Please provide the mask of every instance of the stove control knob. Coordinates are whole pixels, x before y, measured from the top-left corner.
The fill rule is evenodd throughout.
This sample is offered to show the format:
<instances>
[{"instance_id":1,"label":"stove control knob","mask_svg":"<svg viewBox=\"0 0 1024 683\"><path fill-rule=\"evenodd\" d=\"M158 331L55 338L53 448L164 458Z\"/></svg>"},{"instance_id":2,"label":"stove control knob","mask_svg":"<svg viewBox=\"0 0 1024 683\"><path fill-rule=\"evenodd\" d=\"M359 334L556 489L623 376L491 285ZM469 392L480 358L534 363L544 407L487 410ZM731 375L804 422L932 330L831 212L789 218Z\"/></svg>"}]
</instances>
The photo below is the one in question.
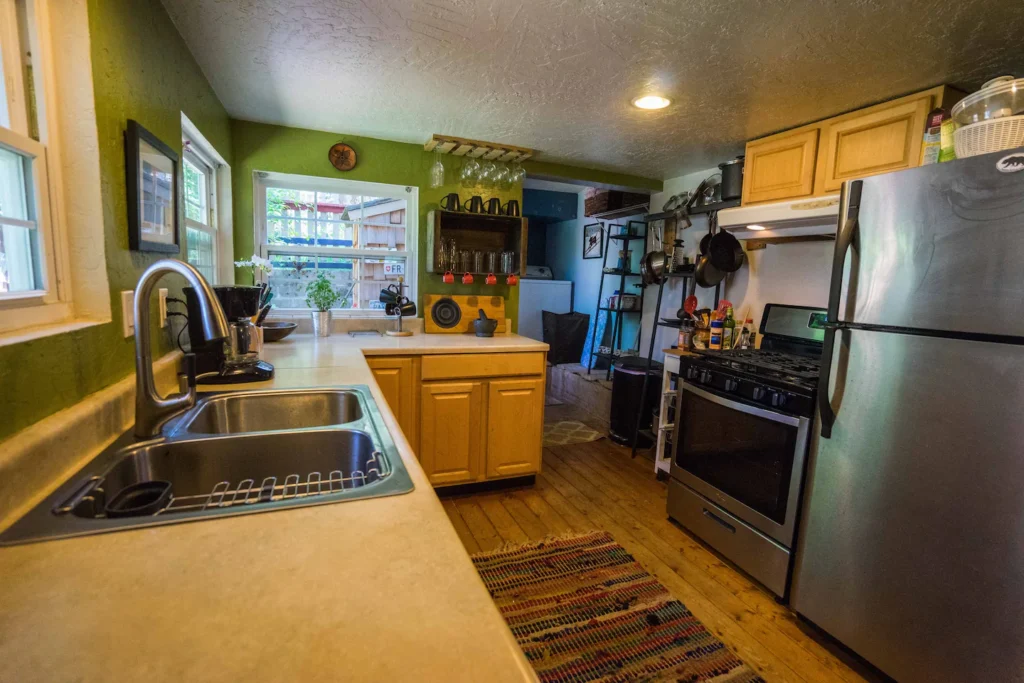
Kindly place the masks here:
<instances>
[{"instance_id":1,"label":"stove control knob","mask_svg":"<svg viewBox=\"0 0 1024 683\"><path fill-rule=\"evenodd\" d=\"M700 376L701 372L697 367L690 366L687 370L686 378L691 380L696 379Z\"/></svg>"},{"instance_id":2,"label":"stove control knob","mask_svg":"<svg viewBox=\"0 0 1024 683\"><path fill-rule=\"evenodd\" d=\"M781 407L785 406L787 399L786 394L780 391L776 391L771 393L771 405L774 407Z\"/></svg>"},{"instance_id":3,"label":"stove control knob","mask_svg":"<svg viewBox=\"0 0 1024 683\"><path fill-rule=\"evenodd\" d=\"M724 386L725 391L730 392L734 392L738 390L739 386L739 382L735 379L729 378L731 379L726 379Z\"/></svg>"},{"instance_id":4,"label":"stove control knob","mask_svg":"<svg viewBox=\"0 0 1024 683\"><path fill-rule=\"evenodd\" d=\"M710 384L713 378L712 372L703 369L700 373L700 379L699 381L703 384Z\"/></svg>"},{"instance_id":5,"label":"stove control knob","mask_svg":"<svg viewBox=\"0 0 1024 683\"><path fill-rule=\"evenodd\" d=\"M763 400L767 393L765 387L754 387L752 394L752 398L758 401Z\"/></svg>"}]
</instances>

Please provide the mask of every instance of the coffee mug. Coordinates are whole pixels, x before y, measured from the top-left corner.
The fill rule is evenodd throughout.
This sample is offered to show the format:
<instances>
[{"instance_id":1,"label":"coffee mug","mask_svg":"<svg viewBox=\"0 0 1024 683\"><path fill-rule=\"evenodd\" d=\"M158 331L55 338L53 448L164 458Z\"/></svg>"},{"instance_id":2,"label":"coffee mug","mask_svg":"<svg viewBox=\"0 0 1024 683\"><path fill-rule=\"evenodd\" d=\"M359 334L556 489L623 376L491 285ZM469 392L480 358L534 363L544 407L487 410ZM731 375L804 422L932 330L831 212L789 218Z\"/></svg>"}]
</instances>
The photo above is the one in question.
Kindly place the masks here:
<instances>
[{"instance_id":1,"label":"coffee mug","mask_svg":"<svg viewBox=\"0 0 1024 683\"><path fill-rule=\"evenodd\" d=\"M488 285L493 285L497 284L497 279L494 273L490 273L486 276L485 283Z\"/></svg>"},{"instance_id":2,"label":"coffee mug","mask_svg":"<svg viewBox=\"0 0 1024 683\"><path fill-rule=\"evenodd\" d=\"M485 213L493 215L502 215L502 207L500 199L493 196L492 198L488 199L485 205Z\"/></svg>"},{"instance_id":3,"label":"coffee mug","mask_svg":"<svg viewBox=\"0 0 1024 683\"><path fill-rule=\"evenodd\" d=\"M442 277L442 281L447 284L451 284L454 283L454 274L450 271L445 271Z\"/></svg>"},{"instance_id":4,"label":"coffee mug","mask_svg":"<svg viewBox=\"0 0 1024 683\"><path fill-rule=\"evenodd\" d=\"M484 203L481 196L477 195L469 198L463 206L463 210L472 213L483 213L484 207Z\"/></svg>"},{"instance_id":5,"label":"coffee mug","mask_svg":"<svg viewBox=\"0 0 1024 683\"><path fill-rule=\"evenodd\" d=\"M458 193L450 193L441 199L440 205L443 210L452 211L460 211L460 201Z\"/></svg>"},{"instance_id":6,"label":"coffee mug","mask_svg":"<svg viewBox=\"0 0 1024 683\"><path fill-rule=\"evenodd\" d=\"M462 284L473 284L474 279L471 273L467 272L462 276Z\"/></svg>"},{"instance_id":7,"label":"coffee mug","mask_svg":"<svg viewBox=\"0 0 1024 683\"><path fill-rule=\"evenodd\" d=\"M506 284L510 286L514 286L518 284L518 277L514 274L509 274L506 280Z\"/></svg>"},{"instance_id":8,"label":"coffee mug","mask_svg":"<svg viewBox=\"0 0 1024 683\"><path fill-rule=\"evenodd\" d=\"M508 201L502 211L506 216L519 217L520 215L520 208L519 201L514 199Z\"/></svg>"},{"instance_id":9,"label":"coffee mug","mask_svg":"<svg viewBox=\"0 0 1024 683\"><path fill-rule=\"evenodd\" d=\"M389 288L385 289L382 289L379 297L379 301L386 304L393 304L397 302L399 297L398 293Z\"/></svg>"}]
</instances>

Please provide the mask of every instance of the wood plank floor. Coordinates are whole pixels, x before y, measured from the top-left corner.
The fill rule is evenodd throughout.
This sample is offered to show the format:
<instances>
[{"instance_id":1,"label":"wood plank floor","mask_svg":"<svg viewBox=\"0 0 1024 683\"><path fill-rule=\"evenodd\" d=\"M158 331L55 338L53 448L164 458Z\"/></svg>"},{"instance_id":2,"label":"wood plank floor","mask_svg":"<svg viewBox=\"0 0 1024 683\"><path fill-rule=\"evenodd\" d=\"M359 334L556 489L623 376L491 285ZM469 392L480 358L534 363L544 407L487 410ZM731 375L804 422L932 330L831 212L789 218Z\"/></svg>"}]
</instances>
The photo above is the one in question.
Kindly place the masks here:
<instances>
[{"instance_id":1,"label":"wood plank floor","mask_svg":"<svg viewBox=\"0 0 1024 683\"><path fill-rule=\"evenodd\" d=\"M838 648L784 606L778 604L771 595L690 534L666 519L666 485L655 478L651 461L644 458L630 459L630 451L603 439L592 443L544 448L543 469L534 487L444 499L444 507L469 553L495 549L508 542L521 543L551 535L606 529L705 624L768 681L844 682L876 681L878 676Z\"/></svg>"}]
</instances>

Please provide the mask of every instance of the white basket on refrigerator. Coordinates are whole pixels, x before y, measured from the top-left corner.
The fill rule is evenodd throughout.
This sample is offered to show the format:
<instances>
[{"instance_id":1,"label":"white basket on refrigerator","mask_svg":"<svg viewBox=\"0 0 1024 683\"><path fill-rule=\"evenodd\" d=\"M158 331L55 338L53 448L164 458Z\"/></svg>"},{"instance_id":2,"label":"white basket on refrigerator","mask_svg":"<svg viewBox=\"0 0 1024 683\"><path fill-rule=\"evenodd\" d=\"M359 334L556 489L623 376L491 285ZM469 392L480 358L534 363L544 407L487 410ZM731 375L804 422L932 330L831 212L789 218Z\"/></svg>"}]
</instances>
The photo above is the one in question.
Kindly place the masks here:
<instances>
[{"instance_id":1,"label":"white basket on refrigerator","mask_svg":"<svg viewBox=\"0 0 1024 683\"><path fill-rule=\"evenodd\" d=\"M964 158L992 152L1024 146L1024 114L1015 116L1007 116L979 122L958 128L954 134L954 145L957 158Z\"/></svg>"}]
</instances>

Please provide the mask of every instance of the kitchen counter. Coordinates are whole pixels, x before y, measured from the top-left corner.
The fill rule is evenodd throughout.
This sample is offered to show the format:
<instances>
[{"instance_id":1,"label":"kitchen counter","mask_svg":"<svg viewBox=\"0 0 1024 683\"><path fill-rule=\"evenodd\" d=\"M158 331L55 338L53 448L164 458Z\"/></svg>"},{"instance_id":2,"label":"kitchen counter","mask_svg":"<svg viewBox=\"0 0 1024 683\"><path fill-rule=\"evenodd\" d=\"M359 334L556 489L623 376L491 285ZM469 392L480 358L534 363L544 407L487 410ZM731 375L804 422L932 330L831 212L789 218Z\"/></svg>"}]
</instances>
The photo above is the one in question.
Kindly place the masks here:
<instances>
[{"instance_id":1,"label":"kitchen counter","mask_svg":"<svg viewBox=\"0 0 1024 683\"><path fill-rule=\"evenodd\" d=\"M545 351L546 344L509 334L482 340L468 335L417 335L405 338L295 335L266 347L264 355L277 369L274 380L239 388L289 388L351 384L369 385L416 489L409 494L127 531L0 549L0 681L112 681L157 680L210 681L393 681L397 680L528 681L536 677L489 596L375 382L363 355Z\"/></svg>"}]
</instances>

